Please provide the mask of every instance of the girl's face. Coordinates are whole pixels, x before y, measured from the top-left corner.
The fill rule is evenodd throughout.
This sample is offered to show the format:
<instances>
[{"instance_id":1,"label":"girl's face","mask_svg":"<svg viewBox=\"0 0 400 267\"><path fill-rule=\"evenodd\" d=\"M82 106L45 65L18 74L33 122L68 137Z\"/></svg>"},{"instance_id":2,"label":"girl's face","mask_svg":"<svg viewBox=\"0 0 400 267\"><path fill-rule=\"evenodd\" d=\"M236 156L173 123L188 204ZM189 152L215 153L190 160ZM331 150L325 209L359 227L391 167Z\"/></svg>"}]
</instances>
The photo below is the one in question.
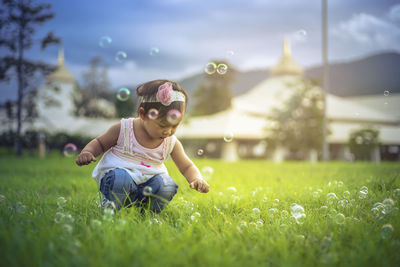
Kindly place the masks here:
<instances>
[{"instance_id":1,"label":"girl's face","mask_svg":"<svg viewBox=\"0 0 400 267\"><path fill-rule=\"evenodd\" d=\"M163 139L167 137L172 136L176 131L183 118L183 113L176 121L173 125L165 120L157 119L151 119L147 116L139 116L142 118L146 132L154 139Z\"/></svg>"}]
</instances>

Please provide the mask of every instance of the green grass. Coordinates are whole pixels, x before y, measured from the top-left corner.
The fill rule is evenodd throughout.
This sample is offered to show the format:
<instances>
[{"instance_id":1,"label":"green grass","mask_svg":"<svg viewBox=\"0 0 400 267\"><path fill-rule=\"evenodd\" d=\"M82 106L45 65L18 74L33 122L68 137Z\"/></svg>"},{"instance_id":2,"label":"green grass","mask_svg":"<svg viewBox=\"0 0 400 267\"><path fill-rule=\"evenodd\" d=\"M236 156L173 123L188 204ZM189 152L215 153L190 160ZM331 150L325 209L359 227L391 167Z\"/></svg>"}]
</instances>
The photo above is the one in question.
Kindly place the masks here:
<instances>
[{"instance_id":1,"label":"green grass","mask_svg":"<svg viewBox=\"0 0 400 267\"><path fill-rule=\"evenodd\" d=\"M6 196L0 205L0 249L2 253L1 266L143 266L147 265L184 266L305 266L328 265L371 266L400 266L400 216L399 207L400 195L396 195L395 189L400 188L400 164L394 163L347 163L335 162L314 164L299 162L290 162L279 164L261 160L243 161L232 163L203 159L195 162L199 168L210 166L215 170L209 182L212 190L207 194L201 194L191 189L171 161L167 163L170 174L179 185L178 194L161 214L141 213L135 208L124 209L113 216L103 212L98 207L98 194L96 185L90 174L95 165L77 167L72 158L65 158L55 154L43 160L32 157L18 159L13 156L0 155L0 194ZM294 202L304 207L306 218L298 223L291 215L291 206ZM382 202L388 198L395 200L393 206L381 206L375 215L371 210L376 202ZM381 229L384 224L392 224L394 231L385 237ZM368 187L367 199L359 199L359 192L362 186ZM60 209L57 204L58 197L64 197L67 201L64 208ZM329 202L327 194L336 193L337 199ZM327 206L326 212L320 206ZM350 204L342 205L347 200Z\"/></svg>"}]
</instances>

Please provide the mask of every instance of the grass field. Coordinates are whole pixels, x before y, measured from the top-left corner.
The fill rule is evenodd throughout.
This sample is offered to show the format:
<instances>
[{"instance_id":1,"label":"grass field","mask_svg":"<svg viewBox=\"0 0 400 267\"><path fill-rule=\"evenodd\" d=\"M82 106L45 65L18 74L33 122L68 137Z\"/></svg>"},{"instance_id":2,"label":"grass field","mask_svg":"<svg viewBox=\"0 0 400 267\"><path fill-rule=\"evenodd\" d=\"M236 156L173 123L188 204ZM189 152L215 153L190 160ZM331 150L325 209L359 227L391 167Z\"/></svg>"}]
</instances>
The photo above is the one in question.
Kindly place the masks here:
<instances>
[{"instance_id":1,"label":"grass field","mask_svg":"<svg viewBox=\"0 0 400 267\"><path fill-rule=\"evenodd\" d=\"M290 162L279 164L261 160L245 161L234 163L203 159L195 162L199 168L211 167L213 172L209 181L212 190L207 194L200 194L190 188L171 161L167 164L170 174L179 185L178 193L166 209L160 214L140 213L137 208L124 209L114 215L110 211L103 212L98 207L98 194L96 185L90 174L95 165L76 167L74 159L55 155L43 160L32 157L18 159L12 156L0 155L0 248L2 255L1 266L211 266L310 266L325 265L366 266L400 266L400 163L345 163L335 162L314 164L299 162Z\"/></svg>"}]
</instances>

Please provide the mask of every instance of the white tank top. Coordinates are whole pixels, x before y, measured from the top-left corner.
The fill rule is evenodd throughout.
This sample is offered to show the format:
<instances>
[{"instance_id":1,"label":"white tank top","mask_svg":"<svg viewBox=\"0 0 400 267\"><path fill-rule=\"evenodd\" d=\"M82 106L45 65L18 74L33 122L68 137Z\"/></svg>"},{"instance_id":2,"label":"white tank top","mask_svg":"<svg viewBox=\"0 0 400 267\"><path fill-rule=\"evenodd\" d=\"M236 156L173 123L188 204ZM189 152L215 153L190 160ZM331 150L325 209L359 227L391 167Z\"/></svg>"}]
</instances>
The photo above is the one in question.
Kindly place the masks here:
<instances>
[{"instance_id":1,"label":"white tank top","mask_svg":"<svg viewBox=\"0 0 400 267\"><path fill-rule=\"evenodd\" d=\"M141 146L136 139L133 128L134 118L122 119L119 137L116 145L109 149L103 156L93 171L92 176L100 186L101 179L110 169L120 168L126 170L130 175L137 185L145 182L155 175L163 173L169 174L164 164L164 163L169 157L173 149L177 139L174 135L166 138L163 141L158 147L152 149Z\"/></svg>"}]
</instances>

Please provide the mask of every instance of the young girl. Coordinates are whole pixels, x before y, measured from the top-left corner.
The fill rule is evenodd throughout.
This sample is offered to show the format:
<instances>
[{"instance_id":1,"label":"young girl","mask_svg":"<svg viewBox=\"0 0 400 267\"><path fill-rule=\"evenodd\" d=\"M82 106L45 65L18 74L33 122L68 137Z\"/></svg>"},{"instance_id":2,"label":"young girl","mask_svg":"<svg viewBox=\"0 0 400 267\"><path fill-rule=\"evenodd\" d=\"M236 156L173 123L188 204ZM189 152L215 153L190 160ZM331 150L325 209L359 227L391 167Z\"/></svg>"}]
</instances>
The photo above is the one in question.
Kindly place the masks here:
<instances>
[{"instance_id":1,"label":"young girl","mask_svg":"<svg viewBox=\"0 0 400 267\"><path fill-rule=\"evenodd\" d=\"M95 168L92 175L96 181L103 196L102 207L111 206L117 209L135 203L147 203L153 212L160 212L176 193L178 186L169 175L164 163L170 156L180 171L187 180L192 188L204 193L209 192L209 186L202 177L198 169L185 153L181 143L174 135L176 130L183 118L188 98L187 93L177 83L167 80L154 80L138 86L136 90L140 100L137 118L123 119L112 127L105 133L90 141L77 157L76 162L79 166L86 165L96 160L96 157L105 152L102 158Z\"/></svg>"}]
</instances>

